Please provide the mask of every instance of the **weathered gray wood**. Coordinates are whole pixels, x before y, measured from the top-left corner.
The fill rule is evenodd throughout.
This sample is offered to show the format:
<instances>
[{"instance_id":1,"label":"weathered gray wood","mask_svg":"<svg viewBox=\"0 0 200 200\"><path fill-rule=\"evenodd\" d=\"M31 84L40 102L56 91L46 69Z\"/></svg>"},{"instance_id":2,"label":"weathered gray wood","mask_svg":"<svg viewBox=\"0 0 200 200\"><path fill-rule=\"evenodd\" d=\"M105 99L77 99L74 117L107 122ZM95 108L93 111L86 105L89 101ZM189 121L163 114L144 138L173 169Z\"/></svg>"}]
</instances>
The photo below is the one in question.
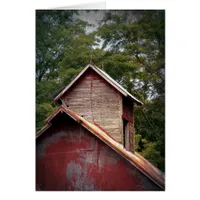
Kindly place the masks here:
<instances>
[{"instance_id":1,"label":"weathered gray wood","mask_svg":"<svg viewBox=\"0 0 200 200\"><path fill-rule=\"evenodd\" d=\"M72 88L63 95L62 98L69 107L71 109L79 114L89 121L97 124L100 126L116 140L119 142L123 143L123 135L125 134L126 140L125 138L126 144L123 144L131 151L133 151L134 128L133 119L133 102L126 98L108 83L100 76L96 72L89 70L82 75L78 81L74 84ZM128 121L127 133L123 133L123 117Z\"/></svg>"},{"instance_id":2,"label":"weathered gray wood","mask_svg":"<svg viewBox=\"0 0 200 200\"><path fill-rule=\"evenodd\" d=\"M96 73L91 71L87 71L86 73L82 75L81 80L76 83L71 90L64 94L62 98L65 103L69 106L69 108L81 115L89 121L94 122L100 126L112 136L116 140L121 143L122 126L121 122L122 110L122 95L110 85L106 82Z\"/></svg>"}]
</instances>

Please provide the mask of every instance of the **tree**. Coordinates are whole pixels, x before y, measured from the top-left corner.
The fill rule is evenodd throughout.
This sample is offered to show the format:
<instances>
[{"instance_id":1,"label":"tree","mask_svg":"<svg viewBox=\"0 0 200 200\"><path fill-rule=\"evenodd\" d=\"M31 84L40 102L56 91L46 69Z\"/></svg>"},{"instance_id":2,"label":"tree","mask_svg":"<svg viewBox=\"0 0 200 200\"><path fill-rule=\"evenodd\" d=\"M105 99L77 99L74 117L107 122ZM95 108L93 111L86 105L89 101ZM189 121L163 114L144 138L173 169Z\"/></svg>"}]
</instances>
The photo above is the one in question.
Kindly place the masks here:
<instances>
[{"instance_id":1,"label":"tree","mask_svg":"<svg viewBox=\"0 0 200 200\"><path fill-rule=\"evenodd\" d=\"M106 60L104 60L106 66L105 70L120 83L130 92L144 102L144 106L135 108L135 116L136 140L135 149L161 169L164 171L165 143L164 121L165 111L165 60L165 22L164 24L165 15L164 11L112 11L107 12L97 32L98 36L102 38L103 42L102 49L105 49L109 52Z\"/></svg>"},{"instance_id":2,"label":"tree","mask_svg":"<svg viewBox=\"0 0 200 200\"><path fill-rule=\"evenodd\" d=\"M64 75L72 76L78 71L72 68L70 69L67 65L63 67L63 60L66 60L67 51L70 52L71 48L76 40L80 37L85 34L85 28L88 24L82 21L75 17L79 13L76 11L56 11L40 10L36 12L36 124L37 130L41 128L42 125L44 125L43 121L56 107L54 103L52 103L52 98L51 94L65 83L63 79ZM72 65L72 60L67 59L69 66Z\"/></svg>"},{"instance_id":3,"label":"tree","mask_svg":"<svg viewBox=\"0 0 200 200\"><path fill-rule=\"evenodd\" d=\"M104 53L105 52L95 48L95 44L96 46L98 41L94 33L86 34L86 28L91 25L83 21L78 18L79 12L75 11L36 11L36 127L38 131L44 124L44 120L50 113L56 109L56 104L52 102L53 95L56 91L69 83L88 63L92 62L98 63Z\"/></svg>"}]
</instances>

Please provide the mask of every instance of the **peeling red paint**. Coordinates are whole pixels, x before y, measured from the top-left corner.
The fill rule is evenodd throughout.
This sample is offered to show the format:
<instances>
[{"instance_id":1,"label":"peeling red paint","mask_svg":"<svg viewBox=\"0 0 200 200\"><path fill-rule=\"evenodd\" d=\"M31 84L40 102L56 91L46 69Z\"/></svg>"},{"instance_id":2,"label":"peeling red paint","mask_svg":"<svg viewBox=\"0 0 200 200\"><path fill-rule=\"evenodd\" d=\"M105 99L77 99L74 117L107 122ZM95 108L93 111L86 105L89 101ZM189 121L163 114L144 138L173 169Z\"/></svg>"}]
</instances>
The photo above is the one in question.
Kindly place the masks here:
<instances>
[{"instance_id":1,"label":"peeling red paint","mask_svg":"<svg viewBox=\"0 0 200 200\"><path fill-rule=\"evenodd\" d=\"M52 126L43 134L37 139L36 173L36 189L39 190L103 190L121 190L119 191L128 190L160 190L160 188L122 157L103 142L68 116L66 115L58 114L56 118L52 123Z\"/></svg>"}]
</instances>

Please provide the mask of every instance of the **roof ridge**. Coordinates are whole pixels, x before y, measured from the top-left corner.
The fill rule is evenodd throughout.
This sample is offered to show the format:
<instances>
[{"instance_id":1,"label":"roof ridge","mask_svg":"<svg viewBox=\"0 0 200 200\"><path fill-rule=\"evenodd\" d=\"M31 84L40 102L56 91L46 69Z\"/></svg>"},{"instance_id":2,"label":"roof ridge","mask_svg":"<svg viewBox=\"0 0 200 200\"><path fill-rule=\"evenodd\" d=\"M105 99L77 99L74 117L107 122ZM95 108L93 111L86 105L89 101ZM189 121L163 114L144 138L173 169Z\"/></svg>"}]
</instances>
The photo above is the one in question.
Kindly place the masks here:
<instances>
[{"instance_id":1,"label":"roof ridge","mask_svg":"<svg viewBox=\"0 0 200 200\"><path fill-rule=\"evenodd\" d=\"M57 101L71 86L83 75L86 70L90 67L96 72L109 83L116 89L124 95L124 96L129 97L135 102L140 105L144 104L143 103L131 94L117 82L110 76L104 71L100 69L100 68L93 64L88 64L72 81L58 94L57 95L54 99L54 101Z\"/></svg>"}]
</instances>

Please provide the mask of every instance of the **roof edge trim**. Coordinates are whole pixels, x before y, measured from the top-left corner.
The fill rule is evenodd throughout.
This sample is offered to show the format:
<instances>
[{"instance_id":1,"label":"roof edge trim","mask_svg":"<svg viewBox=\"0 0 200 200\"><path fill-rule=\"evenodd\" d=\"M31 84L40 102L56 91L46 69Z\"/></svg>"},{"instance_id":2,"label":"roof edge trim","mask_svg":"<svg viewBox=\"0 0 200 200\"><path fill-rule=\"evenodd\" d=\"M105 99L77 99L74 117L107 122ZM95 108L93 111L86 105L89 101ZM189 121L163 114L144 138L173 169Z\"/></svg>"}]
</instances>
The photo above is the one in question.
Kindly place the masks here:
<instances>
[{"instance_id":1,"label":"roof edge trim","mask_svg":"<svg viewBox=\"0 0 200 200\"><path fill-rule=\"evenodd\" d=\"M86 66L73 80L59 93L54 99L54 101L56 101L70 88L81 76L91 65L90 64Z\"/></svg>"},{"instance_id":2,"label":"roof edge trim","mask_svg":"<svg viewBox=\"0 0 200 200\"><path fill-rule=\"evenodd\" d=\"M72 80L55 98L54 97L54 101L56 101L60 98L61 98L64 93L80 78L89 67L90 67L99 75L109 83L117 90L121 93L126 97L128 97L132 99L133 101L139 105L143 105L143 103L136 98L126 90L118 83L111 77L105 72L100 69L97 66L89 64Z\"/></svg>"}]
</instances>

